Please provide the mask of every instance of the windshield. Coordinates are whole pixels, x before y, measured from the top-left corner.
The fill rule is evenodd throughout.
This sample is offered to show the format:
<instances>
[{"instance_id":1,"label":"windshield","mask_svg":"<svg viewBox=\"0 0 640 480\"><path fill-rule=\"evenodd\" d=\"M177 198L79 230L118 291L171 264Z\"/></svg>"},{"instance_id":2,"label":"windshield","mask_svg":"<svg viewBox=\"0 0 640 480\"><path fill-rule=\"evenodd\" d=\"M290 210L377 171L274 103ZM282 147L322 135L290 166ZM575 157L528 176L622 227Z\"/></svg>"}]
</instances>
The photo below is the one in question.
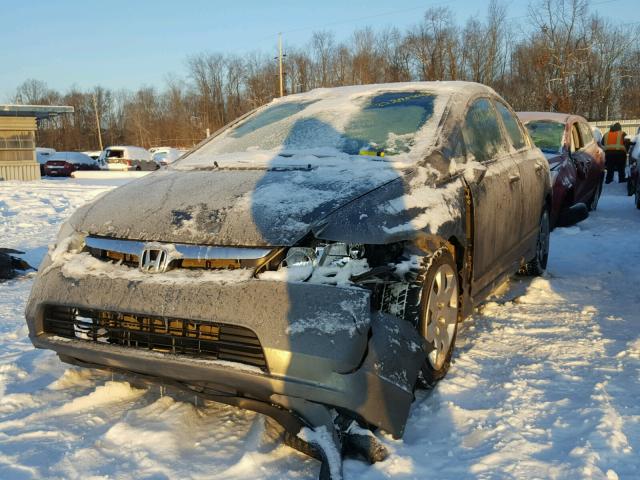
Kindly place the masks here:
<instances>
[{"instance_id":1,"label":"windshield","mask_svg":"<svg viewBox=\"0 0 640 480\"><path fill-rule=\"evenodd\" d=\"M366 97L351 98L332 98L290 101L275 104L258 112L239 124L227 130L179 163L200 163L206 159L213 163L212 156L245 152L262 152L275 153L285 156L303 151L318 156L334 155L340 152L351 155L362 155L384 157L407 153L414 146L416 134L434 114L435 94L418 91L400 92L385 92Z\"/></svg>"},{"instance_id":2,"label":"windshield","mask_svg":"<svg viewBox=\"0 0 640 480\"><path fill-rule=\"evenodd\" d=\"M538 120L529 122L525 125L529 132L536 146L546 153L558 153L561 151L563 144L563 139L565 128L565 124L548 120Z\"/></svg>"},{"instance_id":3,"label":"windshield","mask_svg":"<svg viewBox=\"0 0 640 480\"><path fill-rule=\"evenodd\" d=\"M154 153L152 158L153 158L154 161L158 162L167 158L169 152L165 151L160 151L155 153Z\"/></svg>"}]
</instances>

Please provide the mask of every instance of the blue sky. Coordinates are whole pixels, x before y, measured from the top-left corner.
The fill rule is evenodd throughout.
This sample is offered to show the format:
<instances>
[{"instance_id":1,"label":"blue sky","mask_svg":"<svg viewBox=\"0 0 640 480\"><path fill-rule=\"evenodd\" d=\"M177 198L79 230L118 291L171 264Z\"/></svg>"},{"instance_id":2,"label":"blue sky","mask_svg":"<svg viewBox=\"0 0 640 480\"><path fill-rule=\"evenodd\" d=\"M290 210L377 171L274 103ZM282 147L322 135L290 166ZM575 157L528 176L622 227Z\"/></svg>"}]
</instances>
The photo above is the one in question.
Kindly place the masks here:
<instances>
[{"instance_id":1,"label":"blue sky","mask_svg":"<svg viewBox=\"0 0 640 480\"><path fill-rule=\"evenodd\" d=\"M162 86L168 75L183 76L186 56L205 51L242 53L275 50L278 32L282 30L285 45L302 46L307 42L313 30L330 30L340 40L348 37L354 29L367 25L377 28L392 26L403 28L416 24L429 6L449 5L462 25L469 16L485 16L488 0L459 0L452 2L437 0L315 0L245 1L165 0L56 0L0 0L3 22L0 36L0 101L8 101L19 84L29 77L45 81L49 86L63 91L72 85L87 88L98 84L111 88L136 88L142 85ZM640 11L635 0L594 0L592 10L600 10L605 17L614 4L616 12L624 12L625 22L640 20ZM521 22L526 21L527 1L507 0L508 15Z\"/></svg>"}]
</instances>

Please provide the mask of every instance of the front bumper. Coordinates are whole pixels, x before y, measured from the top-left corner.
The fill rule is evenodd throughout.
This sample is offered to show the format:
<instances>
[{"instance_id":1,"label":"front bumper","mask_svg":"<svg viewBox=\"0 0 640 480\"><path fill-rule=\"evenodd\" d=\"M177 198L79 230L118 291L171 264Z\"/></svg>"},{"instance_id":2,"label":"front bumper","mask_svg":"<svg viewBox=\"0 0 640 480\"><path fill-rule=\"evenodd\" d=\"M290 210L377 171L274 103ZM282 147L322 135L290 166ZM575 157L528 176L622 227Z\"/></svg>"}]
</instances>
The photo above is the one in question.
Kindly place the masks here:
<instances>
[{"instance_id":1,"label":"front bumper","mask_svg":"<svg viewBox=\"0 0 640 480\"><path fill-rule=\"evenodd\" d=\"M424 354L422 339L411 326L394 317L370 311L370 294L367 290L303 283L290 283L252 279L240 281L198 281L193 276L187 281L159 274L142 276L137 280L110 273L66 271L64 265L52 266L45 261L32 289L26 312L31 340L36 347L54 350L63 358L94 365L128 371L190 385L199 385L235 398L253 399L290 410L303 418L308 418L304 405L311 404L344 410L398 437L402 435L413 397L413 388ZM49 305L54 305L209 321L249 328L257 335L263 349L268 369L264 371L238 364L59 337L45 332L43 326L44 309ZM121 265L123 273L131 269Z\"/></svg>"}]
</instances>

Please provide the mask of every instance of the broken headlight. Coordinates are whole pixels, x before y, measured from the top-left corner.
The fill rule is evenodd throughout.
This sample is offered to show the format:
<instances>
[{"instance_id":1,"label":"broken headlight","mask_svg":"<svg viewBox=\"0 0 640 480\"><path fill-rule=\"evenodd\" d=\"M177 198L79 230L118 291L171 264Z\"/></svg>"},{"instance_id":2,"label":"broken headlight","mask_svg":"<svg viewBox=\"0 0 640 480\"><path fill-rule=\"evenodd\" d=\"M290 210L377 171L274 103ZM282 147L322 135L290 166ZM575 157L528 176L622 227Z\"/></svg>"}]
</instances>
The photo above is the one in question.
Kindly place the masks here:
<instances>
[{"instance_id":1,"label":"broken headlight","mask_svg":"<svg viewBox=\"0 0 640 480\"><path fill-rule=\"evenodd\" d=\"M314 247L291 247L279 266L279 270L287 269L287 279L291 281L310 281L320 283L337 284L348 283L351 276L358 275L370 270L365 257L365 247L361 244L350 244L337 242L333 243L319 244Z\"/></svg>"},{"instance_id":2,"label":"broken headlight","mask_svg":"<svg viewBox=\"0 0 640 480\"><path fill-rule=\"evenodd\" d=\"M81 251L84 246L85 235L76 231L68 221L67 221L62 224L57 235L55 245L50 249L53 255L64 253Z\"/></svg>"}]
</instances>

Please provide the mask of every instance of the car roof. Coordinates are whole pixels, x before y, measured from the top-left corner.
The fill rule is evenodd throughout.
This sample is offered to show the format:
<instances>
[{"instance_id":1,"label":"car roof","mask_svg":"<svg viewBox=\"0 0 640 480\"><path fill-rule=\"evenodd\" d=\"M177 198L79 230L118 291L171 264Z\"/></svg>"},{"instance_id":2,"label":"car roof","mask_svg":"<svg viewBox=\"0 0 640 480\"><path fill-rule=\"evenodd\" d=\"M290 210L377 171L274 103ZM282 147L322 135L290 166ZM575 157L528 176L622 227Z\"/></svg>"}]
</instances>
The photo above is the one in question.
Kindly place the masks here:
<instances>
[{"instance_id":1,"label":"car roof","mask_svg":"<svg viewBox=\"0 0 640 480\"><path fill-rule=\"evenodd\" d=\"M517 112L518 116L523 123L536 120L546 120L555 121L561 123L566 123L571 120L576 121L587 123L586 119L583 117L578 115L565 113L555 112Z\"/></svg>"},{"instance_id":2,"label":"car roof","mask_svg":"<svg viewBox=\"0 0 640 480\"><path fill-rule=\"evenodd\" d=\"M110 150L114 149L137 149L146 150L142 147L126 145L113 145L115 146L110 146L105 148Z\"/></svg>"},{"instance_id":3,"label":"car roof","mask_svg":"<svg viewBox=\"0 0 640 480\"><path fill-rule=\"evenodd\" d=\"M50 161L63 161L78 162L82 162L93 163L94 161L91 157L86 154L82 152L66 151L59 151L52 155Z\"/></svg>"},{"instance_id":4,"label":"car roof","mask_svg":"<svg viewBox=\"0 0 640 480\"><path fill-rule=\"evenodd\" d=\"M326 88L318 88L302 93L289 95L275 100L273 103L283 101L315 99L321 99L326 97L335 98L348 98L365 94L371 94L388 91L409 91L414 90L427 91L442 95L465 94L469 96L481 93L489 93L496 95L493 89L485 85L479 83L462 81L422 81L420 82L401 82L360 85Z\"/></svg>"}]
</instances>

